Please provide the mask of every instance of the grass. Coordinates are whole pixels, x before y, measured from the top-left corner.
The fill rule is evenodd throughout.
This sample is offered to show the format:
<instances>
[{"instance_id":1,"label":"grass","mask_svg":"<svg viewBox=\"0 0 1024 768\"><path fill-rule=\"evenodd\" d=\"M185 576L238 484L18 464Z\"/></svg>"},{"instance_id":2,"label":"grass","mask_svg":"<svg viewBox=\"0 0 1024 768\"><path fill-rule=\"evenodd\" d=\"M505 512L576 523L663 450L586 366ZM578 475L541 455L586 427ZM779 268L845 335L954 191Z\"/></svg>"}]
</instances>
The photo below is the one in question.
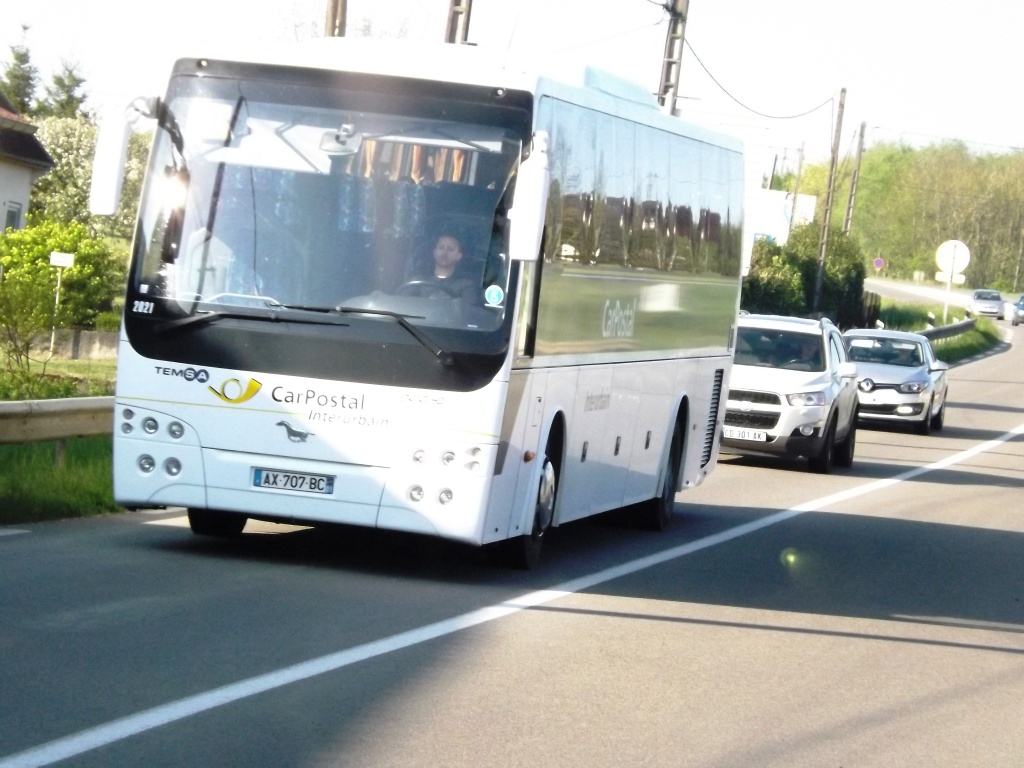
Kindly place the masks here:
<instances>
[{"instance_id":1,"label":"grass","mask_svg":"<svg viewBox=\"0 0 1024 768\"><path fill-rule=\"evenodd\" d=\"M116 371L116 359L88 360L77 360L54 358L46 363L45 368L46 375L55 375L72 378L77 380L83 395L94 396L113 394Z\"/></svg>"},{"instance_id":2,"label":"grass","mask_svg":"<svg viewBox=\"0 0 1024 768\"><path fill-rule=\"evenodd\" d=\"M938 358L948 363L955 363L992 348L1002 341L999 329L990 318L978 318L975 327L970 331L951 338L935 340L932 344ZM883 298L879 318L887 329L917 332L925 329L937 318L942 318L942 307L919 304L898 304Z\"/></svg>"},{"instance_id":3,"label":"grass","mask_svg":"<svg viewBox=\"0 0 1024 768\"><path fill-rule=\"evenodd\" d=\"M54 442L0 446L0 526L103 514L118 510L113 500L112 479L112 437L72 438L66 442L64 463L60 467L55 464L55 446Z\"/></svg>"}]
</instances>

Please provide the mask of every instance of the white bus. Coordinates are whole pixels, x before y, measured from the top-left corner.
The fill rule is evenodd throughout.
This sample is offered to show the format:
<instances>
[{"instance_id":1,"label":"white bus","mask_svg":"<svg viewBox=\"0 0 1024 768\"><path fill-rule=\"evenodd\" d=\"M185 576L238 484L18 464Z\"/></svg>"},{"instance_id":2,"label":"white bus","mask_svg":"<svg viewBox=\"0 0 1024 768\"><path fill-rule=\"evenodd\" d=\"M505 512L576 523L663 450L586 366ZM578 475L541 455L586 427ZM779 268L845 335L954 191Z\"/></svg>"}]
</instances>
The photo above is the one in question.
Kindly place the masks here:
<instances>
[{"instance_id":1,"label":"white bus","mask_svg":"<svg viewBox=\"0 0 1024 768\"><path fill-rule=\"evenodd\" d=\"M715 466L740 288L742 225L742 150L738 143L662 113L649 93L587 69L571 82L492 67L481 50L445 45L425 54L405 44L328 39L257 59L184 58L175 63L165 97L135 103L157 126L137 222L119 347L114 438L114 494L125 508L184 506L195 534L238 535L248 519L365 526L437 536L499 550L524 567L534 565L549 527L626 506L654 529L669 524L677 490L699 484ZM431 270L435 239L443 233L458 239L463 290L455 291Z\"/></svg>"}]
</instances>

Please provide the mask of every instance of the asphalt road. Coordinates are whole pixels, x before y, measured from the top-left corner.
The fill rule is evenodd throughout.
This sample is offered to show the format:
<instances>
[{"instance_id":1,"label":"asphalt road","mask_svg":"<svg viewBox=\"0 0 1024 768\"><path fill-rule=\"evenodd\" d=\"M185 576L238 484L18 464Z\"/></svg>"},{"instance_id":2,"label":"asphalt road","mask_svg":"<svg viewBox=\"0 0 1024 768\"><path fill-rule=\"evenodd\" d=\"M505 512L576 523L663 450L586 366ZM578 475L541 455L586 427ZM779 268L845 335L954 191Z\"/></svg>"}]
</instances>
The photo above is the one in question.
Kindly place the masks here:
<instances>
[{"instance_id":1,"label":"asphalt road","mask_svg":"<svg viewBox=\"0 0 1024 768\"><path fill-rule=\"evenodd\" d=\"M906 430L860 430L854 467L825 477L806 472L804 465L725 457L705 485L679 495L675 525L665 535L634 530L610 520L584 521L553 532L537 572L513 572L488 565L476 552L412 538L349 530L322 531L251 525L239 541L194 538L174 511L0 529L0 768L18 765L137 766L1020 766L1024 760L1024 566L1024 509L1024 351L1019 343L953 369L945 430L924 438Z\"/></svg>"}]
</instances>

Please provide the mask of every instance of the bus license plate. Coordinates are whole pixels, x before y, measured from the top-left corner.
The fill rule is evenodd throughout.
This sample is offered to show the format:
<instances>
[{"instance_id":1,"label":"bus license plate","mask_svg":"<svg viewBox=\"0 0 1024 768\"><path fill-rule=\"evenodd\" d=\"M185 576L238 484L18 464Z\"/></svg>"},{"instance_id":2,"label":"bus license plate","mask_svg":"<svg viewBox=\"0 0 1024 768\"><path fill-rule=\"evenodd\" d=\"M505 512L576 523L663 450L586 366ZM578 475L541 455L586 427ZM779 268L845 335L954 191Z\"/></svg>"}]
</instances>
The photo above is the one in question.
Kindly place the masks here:
<instances>
[{"instance_id":1,"label":"bus license plate","mask_svg":"<svg viewBox=\"0 0 1024 768\"><path fill-rule=\"evenodd\" d=\"M730 439L745 440L763 442L767 442L767 433L764 431L754 430L732 427L724 427L723 436Z\"/></svg>"},{"instance_id":2,"label":"bus license plate","mask_svg":"<svg viewBox=\"0 0 1024 768\"><path fill-rule=\"evenodd\" d=\"M263 468L253 468L253 487L298 491L322 494L333 494L335 476L301 473Z\"/></svg>"}]
</instances>

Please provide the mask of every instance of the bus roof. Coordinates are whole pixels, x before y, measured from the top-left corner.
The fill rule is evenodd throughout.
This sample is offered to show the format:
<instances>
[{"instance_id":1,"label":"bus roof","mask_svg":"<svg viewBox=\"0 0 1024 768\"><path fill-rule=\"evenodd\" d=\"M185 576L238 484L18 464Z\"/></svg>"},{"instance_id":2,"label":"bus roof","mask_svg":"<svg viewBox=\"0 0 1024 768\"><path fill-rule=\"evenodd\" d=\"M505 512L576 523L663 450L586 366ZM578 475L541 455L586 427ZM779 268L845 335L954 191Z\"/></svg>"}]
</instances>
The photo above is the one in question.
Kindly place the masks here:
<instances>
[{"instance_id":1,"label":"bus roof","mask_svg":"<svg viewBox=\"0 0 1024 768\"><path fill-rule=\"evenodd\" d=\"M545 95L613 114L739 152L743 149L739 140L708 128L685 122L662 111L653 94L641 85L596 68L573 61L553 61L544 63L543 70L531 71L506 65L497 50L477 46L402 40L326 37L297 44L257 45L248 43L220 46L191 59L213 58L242 62L360 73L522 90L539 97Z\"/></svg>"}]
</instances>

